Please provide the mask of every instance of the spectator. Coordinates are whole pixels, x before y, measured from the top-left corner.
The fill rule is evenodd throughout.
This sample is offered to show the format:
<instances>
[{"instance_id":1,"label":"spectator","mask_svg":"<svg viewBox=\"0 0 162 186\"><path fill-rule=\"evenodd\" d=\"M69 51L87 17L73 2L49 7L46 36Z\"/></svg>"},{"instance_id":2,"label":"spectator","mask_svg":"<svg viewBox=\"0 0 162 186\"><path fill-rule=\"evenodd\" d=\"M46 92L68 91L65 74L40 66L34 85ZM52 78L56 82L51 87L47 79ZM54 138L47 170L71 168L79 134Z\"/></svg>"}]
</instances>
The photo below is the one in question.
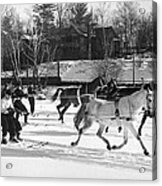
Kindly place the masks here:
<instances>
[{"instance_id":1,"label":"spectator","mask_svg":"<svg viewBox=\"0 0 162 186\"><path fill-rule=\"evenodd\" d=\"M11 94L11 90L6 90L5 95L1 100L1 116L2 134L2 139L1 143L3 144L7 144L7 138L6 140L7 134L7 132L9 132L10 138L9 140L14 143L18 143L18 140L21 140L20 136L20 132L22 128L21 127L20 123L17 121L16 120L13 115L14 115L14 108L12 103ZM17 140L16 138L17 136Z\"/></svg>"},{"instance_id":2,"label":"spectator","mask_svg":"<svg viewBox=\"0 0 162 186\"><path fill-rule=\"evenodd\" d=\"M27 109L23 103L22 104L22 99L23 97L27 97L27 94L24 94L24 93L20 85L20 83L18 83L16 88L13 93L13 102L16 112L16 117L17 121L19 119L19 115L22 114L24 115L24 123L27 123L28 116L29 114Z\"/></svg>"},{"instance_id":3,"label":"spectator","mask_svg":"<svg viewBox=\"0 0 162 186\"><path fill-rule=\"evenodd\" d=\"M33 90L33 86L30 85L28 88L28 98L30 106L30 112L33 116L35 109L35 101L34 94L37 93Z\"/></svg>"}]
</instances>

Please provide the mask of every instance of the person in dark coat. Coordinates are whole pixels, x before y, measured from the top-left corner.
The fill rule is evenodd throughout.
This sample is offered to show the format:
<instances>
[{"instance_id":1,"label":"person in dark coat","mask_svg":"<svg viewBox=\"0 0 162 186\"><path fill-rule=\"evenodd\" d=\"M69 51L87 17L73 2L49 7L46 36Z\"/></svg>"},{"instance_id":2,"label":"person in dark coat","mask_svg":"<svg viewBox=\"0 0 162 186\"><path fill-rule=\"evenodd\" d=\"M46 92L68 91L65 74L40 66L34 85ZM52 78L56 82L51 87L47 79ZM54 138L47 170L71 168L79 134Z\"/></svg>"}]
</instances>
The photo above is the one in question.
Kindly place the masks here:
<instances>
[{"instance_id":1,"label":"person in dark coat","mask_svg":"<svg viewBox=\"0 0 162 186\"><path fill-rule=\"evenodd\" d=\"M11 90L12 93L12 86L13 88L12 82L8 82L10 83L5 83L5 84L2 90L1 91L1 100L4 96L5 97L6 92L7 90Z\"/></svg>"},{"instance_id":2,"label":"person in dark coat","mask_svg":"<svg viewBox=\"0 0 162 186\"><path fill-rule=\"evenodd\" d=\"M22 129L20 124L14 117L14 107L12 103L11 94L11 90L6 90L5 95L1 100L1 117L2 135L2 139L1 143L3 144L7 144L7 138L6 140L7 134L9 131L10 138L9 140L14 143L18 143L18 140L21 140L20 136L20 132Z\"/></svg>"},{"instance_id":3,"label":"person in dark coat","mask_svg":"<svg viewBox=\"0 0 162 186\"><path fill-rule=\"evenodd\" d=\"M28 123L27 121L29 113L27 109L23 103L22 104L22 99L23 97L27 97L27 94L24 94L24 93L20 85L19 83L13 93L13 101L14 107L16 111L16 117L17 121L19 119L19 115L22 114L24 115L24 123Z\"/></svg>"},{"instance_id":4,"label":"person in dark coat","mask_svg":"<svg viewBox=\"0 0 162 186\"><path fill-rule=\"evenodd\" d=\"M1 99L5 97L6 92L7 88L7 84L5 84L5 85L1 90Z\"/></svg>"},{"instance_id":5,"label":"person in dark coat","mask_svg":"<svg viewBox=\"0 0 162 186\"><path fill-rule=\"evenodd\" d=\"M30 85L28 88L28 99L30 106L30 112L33 116L35 109L35 101L34 94L36 94L36 92L32 89L34 88Z\"/></svg>"}]
</instances>

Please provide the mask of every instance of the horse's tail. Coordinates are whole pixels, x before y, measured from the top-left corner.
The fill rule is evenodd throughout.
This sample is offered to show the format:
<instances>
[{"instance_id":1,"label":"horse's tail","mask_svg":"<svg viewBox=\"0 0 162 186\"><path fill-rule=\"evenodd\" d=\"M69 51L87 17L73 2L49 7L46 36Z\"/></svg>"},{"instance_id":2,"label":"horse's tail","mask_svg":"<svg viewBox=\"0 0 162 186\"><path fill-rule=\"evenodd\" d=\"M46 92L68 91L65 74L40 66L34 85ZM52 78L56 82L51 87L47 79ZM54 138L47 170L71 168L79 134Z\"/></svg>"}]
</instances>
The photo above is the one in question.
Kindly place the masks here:
<instances>
[{"instance_id":1,"label":"horse's tail","mask_svg":"<svg viewBox=\"0 0 162 186\"><path fill-rule=\"evenodd\" d=\"M51 99L52 99L53 102L56 100L60 91L63 91L63 88L58 88L54 95L53 95Z\"/></svg>"},{"instance_id":2,"label":"horse's tail","mask_svg":"<svg viewBox=\"0 0 162 186\"><path fill-rule=\"evenodd\" d=\"M75 126L78 131L79 129L79 127L81 122L84 118L85 116L86 104L84 104L86 103L82 104L80 108L73 119L74 123Z\"/></svg>"}]
</instances>

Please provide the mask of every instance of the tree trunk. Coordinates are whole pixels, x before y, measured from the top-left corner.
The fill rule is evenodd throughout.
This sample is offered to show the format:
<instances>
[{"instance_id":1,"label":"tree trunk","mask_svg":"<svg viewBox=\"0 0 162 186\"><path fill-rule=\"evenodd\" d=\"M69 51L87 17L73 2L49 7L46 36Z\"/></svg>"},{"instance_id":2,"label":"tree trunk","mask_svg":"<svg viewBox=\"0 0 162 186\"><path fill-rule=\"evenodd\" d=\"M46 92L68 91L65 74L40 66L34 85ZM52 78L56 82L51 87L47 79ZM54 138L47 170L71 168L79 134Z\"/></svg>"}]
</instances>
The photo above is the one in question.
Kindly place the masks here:
<instances>
[{"instance_id":1,"label":"tree trunk","mask_svg":"<svg viewBox=\"0 0 162 186\"><path fill-rule=\"evenodd\" d=\"M18 45L17 43L17 58L18 68L21 72L21 68L20 55L20 41L17 41Z\"/></svg>"},{"instance_id":2,"label":"tree trunk","mask_svg":"<svg viewBox=\"0 0 162 186\"><path fill-rule=\"evenodd\" d=\"M108 57L108 48L106 36L105 28L103 26L103 37L104 51L104 59L107 59Z\"/></svg>"},{"instance_id":3,"label":"tree trunk","mask_svg":"<svg viewBox=\"0 0 162 186\"><path fill-rule=\"evenodd\" d=\"M16 72L17 77L19 77L19 73L18 64L16 56L16 50L12 39L10 35L10 37L11 43L14 57L14 61L13 59L14 63L14 68Z\"/></svg>"}]
</instances>

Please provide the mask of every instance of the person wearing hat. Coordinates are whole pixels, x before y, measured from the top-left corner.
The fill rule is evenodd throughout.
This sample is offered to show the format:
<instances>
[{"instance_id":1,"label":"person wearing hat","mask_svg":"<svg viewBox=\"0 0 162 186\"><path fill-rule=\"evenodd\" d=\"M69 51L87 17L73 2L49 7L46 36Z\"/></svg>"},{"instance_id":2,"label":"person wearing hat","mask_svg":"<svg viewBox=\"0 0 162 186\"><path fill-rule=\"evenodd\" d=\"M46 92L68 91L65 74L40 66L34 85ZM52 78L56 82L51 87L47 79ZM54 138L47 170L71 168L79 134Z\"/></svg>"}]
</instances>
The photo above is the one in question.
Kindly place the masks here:
<instances>
[{"instance_id":1,"label":"person wearing hat","mask_svg":"<svg viewBox=\"0 0 162 186\"><path fill-rule=\"evenodd\" d=\"M8 82L10 83L5 83L5 84L1 91L1 99L4 97L7 90L11 90L12 92L12 85L13 87L12 82Z\"/></svg>"},{"instance_id":2,"label":"person wearing hat","mask_svg":"<svg viewBox=\"0 0 162 186\"><path fill-rule=\"evenodd\" d=\"M1 116L2 134L2 139L1 143L3 144L7 144L7 134L9 131L10 138L9 140L14 143L18 143L19 141L17 140L21 140L20 136L20 132L22 129L20 123L17 121L16 120L13 115L14 115L14 107L12 103L11 94L11 90L6 90L5 95L1 100Z\"/></svg>"},{"instance_id":3,"label":"person wearing hat","mask_svg":"<svg viewBox=\"0 0 162 186\"><path fill-rule=\"evenodd\" d=\"M27 109L23 103L22 104L22 99L23 97L27 97L26 93L25 95L22 89L20 84L18 83L16 88L13 93L13 101L14 107L16 111L16 117L17 121L19 119L19 115L22 114L24 115L24 123L27 123L27 121L29 113Z\"/></svg>"}]
</instances>

